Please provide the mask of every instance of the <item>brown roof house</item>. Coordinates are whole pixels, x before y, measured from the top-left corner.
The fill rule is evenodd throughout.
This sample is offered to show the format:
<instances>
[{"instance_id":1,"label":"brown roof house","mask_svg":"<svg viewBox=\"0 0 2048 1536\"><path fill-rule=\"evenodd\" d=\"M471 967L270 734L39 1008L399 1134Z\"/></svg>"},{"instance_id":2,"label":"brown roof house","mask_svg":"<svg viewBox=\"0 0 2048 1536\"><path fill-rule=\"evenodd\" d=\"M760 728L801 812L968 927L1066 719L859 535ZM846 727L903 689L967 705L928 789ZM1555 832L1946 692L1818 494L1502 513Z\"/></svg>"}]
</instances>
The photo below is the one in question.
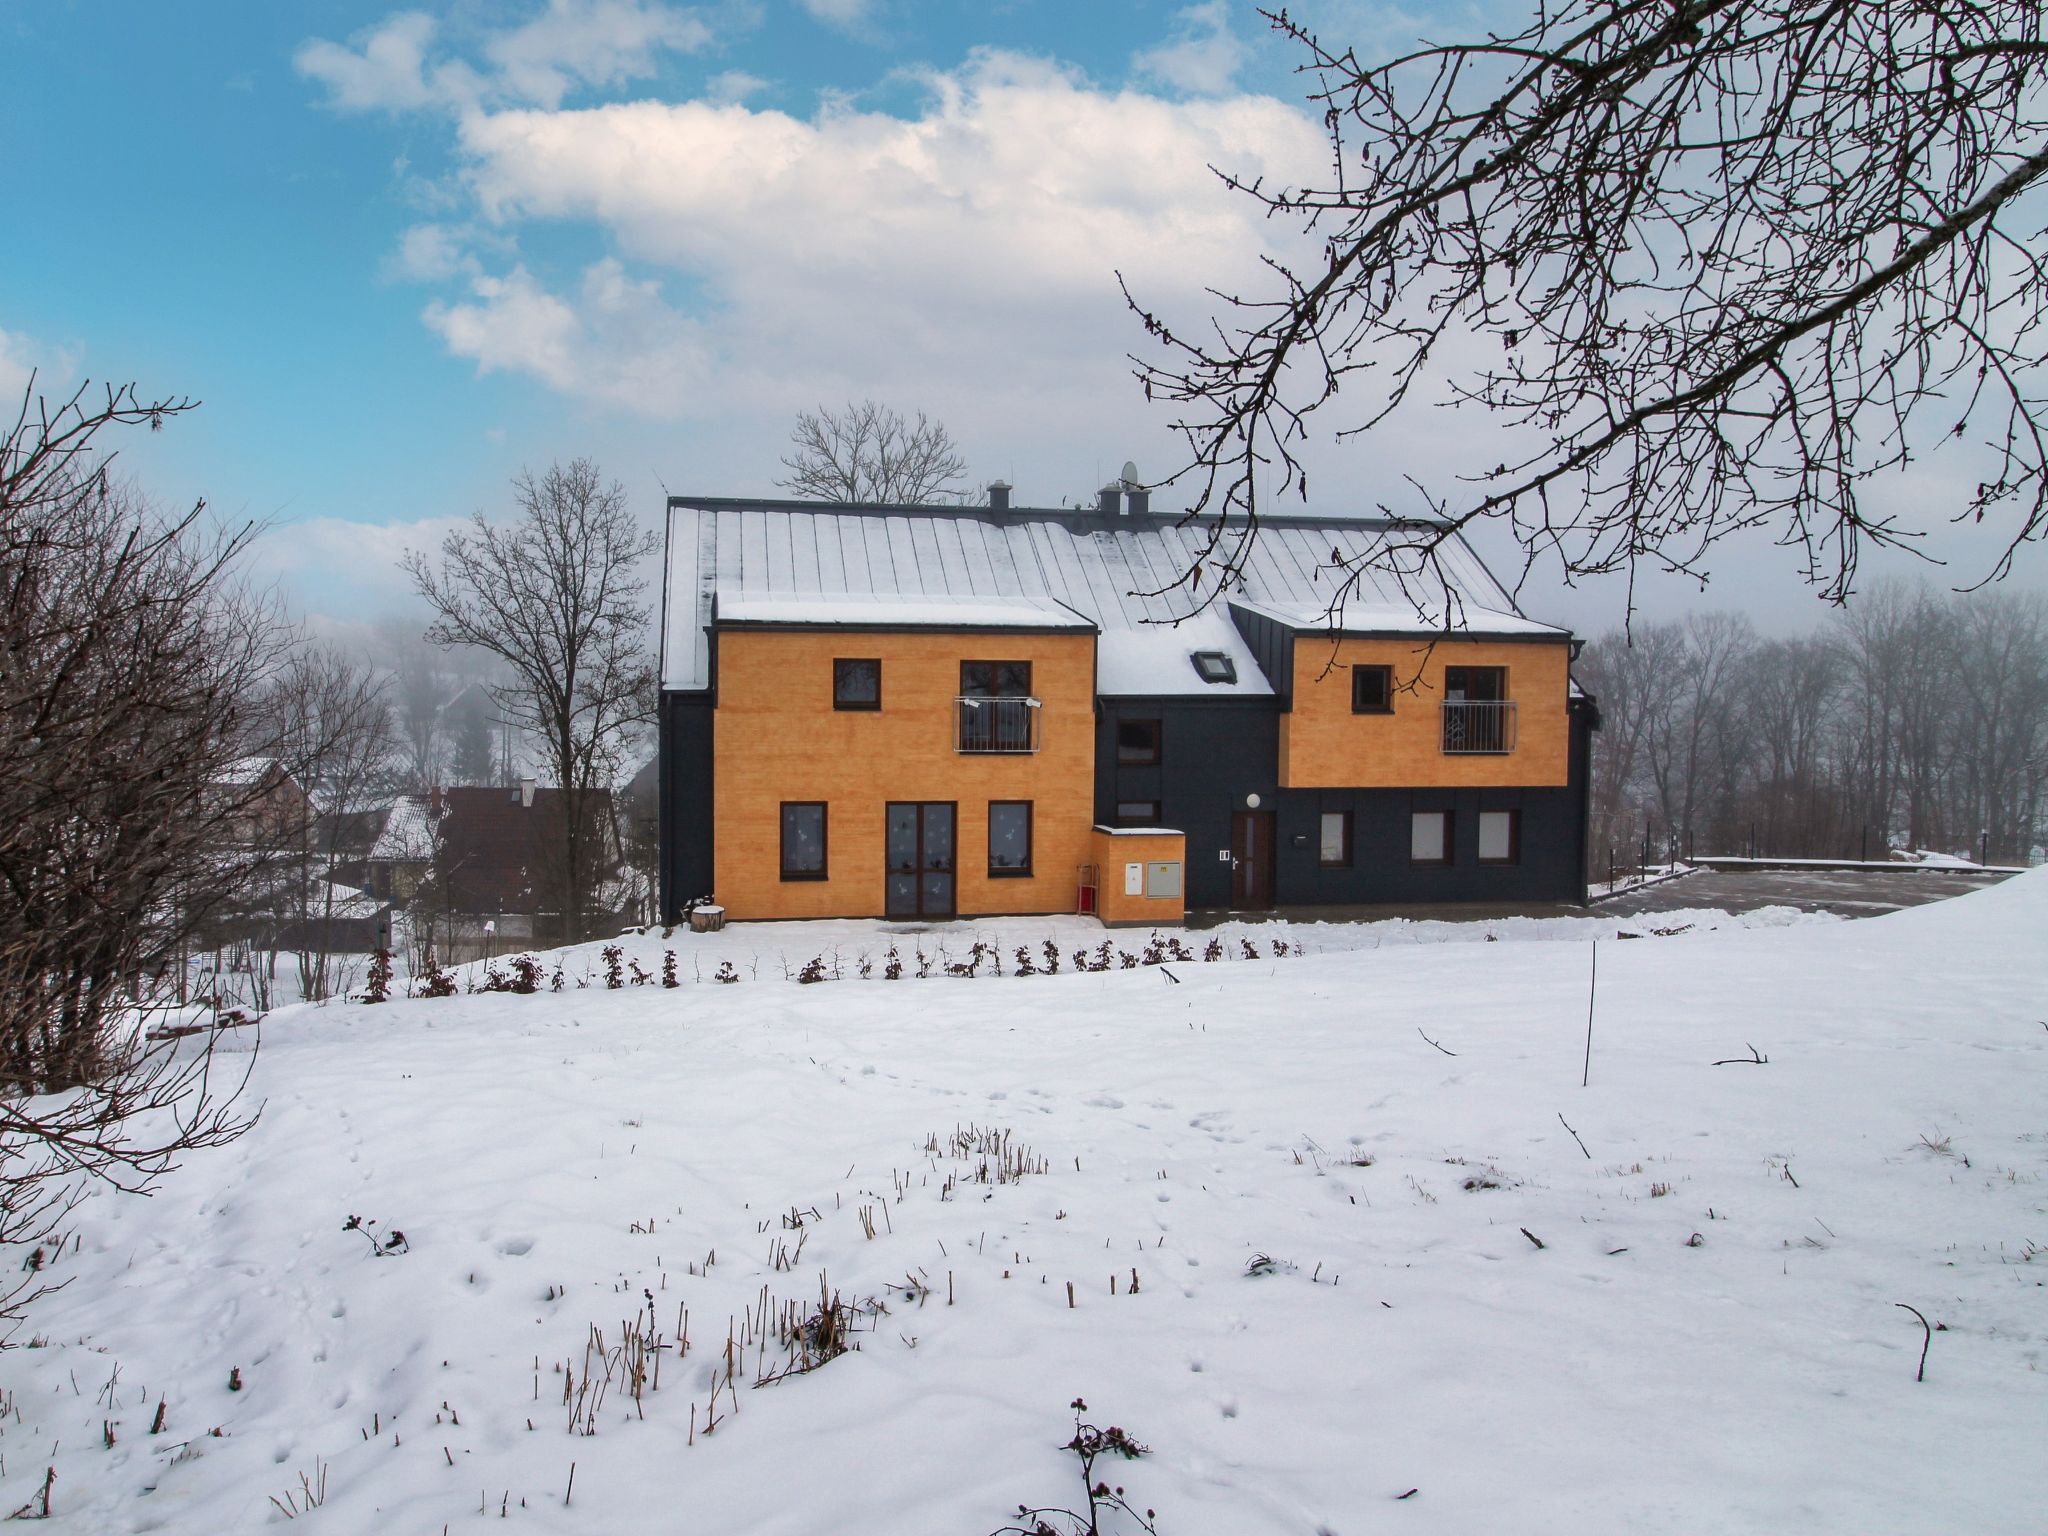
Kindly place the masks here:
<instances>
[{"instance_id":1,"label":"brown roof house","mask_svg":"<svg viewBox=\"0 0 2048 1536\"><path fill-rule=\"evenodd\" d=\"M414 923L435 936L439 955L451 961L523 946L551 946L610 931L616 922L623 871L610 791L595 788L585 800L587 854L573 877L581 888L589 933L569 934L565 915L572 872L567 869L563 845L567 804L563 791L528 780L517 785L448 788L422 798L433 837L431 877L419 885L414 902ZM417 850L423 820L407 811L378 846L392 856L392 884L398 885Z\"/></svg>"}]
</instances>

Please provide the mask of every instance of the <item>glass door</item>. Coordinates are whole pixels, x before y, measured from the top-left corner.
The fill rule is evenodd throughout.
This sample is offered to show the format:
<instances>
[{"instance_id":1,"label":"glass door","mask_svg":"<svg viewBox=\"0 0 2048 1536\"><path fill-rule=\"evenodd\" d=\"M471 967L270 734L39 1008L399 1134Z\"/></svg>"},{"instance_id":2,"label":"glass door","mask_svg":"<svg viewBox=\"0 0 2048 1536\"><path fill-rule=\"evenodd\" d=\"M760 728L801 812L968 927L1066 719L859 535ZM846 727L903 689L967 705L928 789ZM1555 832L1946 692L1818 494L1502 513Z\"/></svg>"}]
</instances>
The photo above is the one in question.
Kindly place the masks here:
<instances>
[{"instance_id":1,"label":"glass door","mask_svg":"<svg viewBox=\"0 0 2048 1536\"><path fill-rule=\"evenodd\" d=\"M890 918L947 919L955 915L955 804L948 802L891 802L886 807L886 878L885 911Z\"/></svg>"}]
</instances>

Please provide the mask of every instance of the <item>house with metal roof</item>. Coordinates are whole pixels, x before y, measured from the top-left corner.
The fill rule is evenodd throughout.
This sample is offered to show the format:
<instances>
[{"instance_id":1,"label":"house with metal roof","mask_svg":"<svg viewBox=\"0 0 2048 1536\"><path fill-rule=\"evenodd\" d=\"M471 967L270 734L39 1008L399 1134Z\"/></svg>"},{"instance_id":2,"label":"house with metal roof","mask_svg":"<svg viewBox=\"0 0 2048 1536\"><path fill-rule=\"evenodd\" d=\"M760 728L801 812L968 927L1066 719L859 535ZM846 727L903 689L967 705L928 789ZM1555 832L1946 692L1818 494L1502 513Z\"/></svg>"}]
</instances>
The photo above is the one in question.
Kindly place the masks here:
<instances>
[{"instance_id":1,"label":"house with metal roof","mask_svg":"<svg viewBox=\"0 0 2048 1536\"><path fill-rule=\"evenodd\" d=\"M1584 899L1588 749L1598 713L1571 681L1572 634L1527 617L1461 538L1444 540L1426 571L1401 582L1358 564L1397 526L1385 520L1294 515L1265 518L1222 589L1187 574L1213 558L1209 528L1151 509L1144 489L1115 483L1086 508L1021 508L998 482L985 506L888 506L684 496L669 499L662 625L659 785L663 916L712 900L734 918L869 916L915 921L1004 913L1091 912L1110 923L1178 922L1189 908Z\"/></svg>"}]
</instances>

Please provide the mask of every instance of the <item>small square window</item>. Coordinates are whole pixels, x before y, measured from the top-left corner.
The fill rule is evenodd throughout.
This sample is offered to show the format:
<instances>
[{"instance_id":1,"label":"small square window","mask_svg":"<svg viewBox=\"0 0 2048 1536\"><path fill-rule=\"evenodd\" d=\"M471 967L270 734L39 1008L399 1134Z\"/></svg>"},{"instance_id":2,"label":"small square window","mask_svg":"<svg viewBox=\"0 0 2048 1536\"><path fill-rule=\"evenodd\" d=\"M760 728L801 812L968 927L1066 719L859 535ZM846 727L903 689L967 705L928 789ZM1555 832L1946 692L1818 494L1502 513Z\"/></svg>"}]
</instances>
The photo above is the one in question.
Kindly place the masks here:
<instances>
[{"instance_id":1,"label":"small square window","mask_svg":"<svg viewBox=\"0 0 2048 1536\"><path fill-rule=\"evenodd\" d=\"M988 813L988 872L991 877L1029 877L1032 872L1032 802L1026 801L989 802Z\"/></svg>"},{"instance_id":2,"label":"small square window","mask_svg":"<svg viewBox=\"0 0 2048 1536\"><path fill-rule=\"evenodd\" d=\"M1411 862L1424 865L1442 865L1450 863L1452 814L1445 811L1414 812L1411 819Z\"/></svg>"},{"instance_id":3,"label":"small square window","mask_svg":"<svg viewBox=\"0 0 2048 1536\"><path fill-rule=\"evenodd\" d=\"M1161 806L1158 800L1127 800L1116 803L1116 825L1127 827L1157 826L1161 819Z\"/></svg>"},{"instance_id":4,"label":"small square window","mask_svg":"<svg viewBox=\"0 0 2048 1536\"><path fill-rule=\"evenodd\" d=\"M1321 813L1319 864L1324 867L1348 867L1352 862L1352 813L1348 811L1326 812Z\"/></svg>"},{"instance_id":5,"label":"small square window","mask_svg":"<svg viewBox=\"0 0 2048 1536\"><path fill-rule=\"evenodd\" d=\"M826 842L827 806L821 802L783 802L781 806L781 878L786 881L827 879Z\"/></svg>"},{"instance_id":6,"label":"small square window","mask_svg":"<svg viewBox=\"0 0 2048 1536\"><path fill-rule=\"evenodd\" d=\"M1159 720L1119 720L1117 728L1117 763L1122 766L1149 766L1161 762L1161 746L1162 724Z\"/></svg>"},{"instance_id":7,"label":"small square window","mask_svg":"<svg viewBox=\"0 0 2048 1536\"><path fill-rule=\"evenodd\" d=\"M1234 660L1228 653L1217 651L1198 651L1191 654L1192 663L1204 682L1212 685L1233 684L1238 680Z\"/></svg>"},{"instance_id":8,"label":"small square window","mask_svg":"<svg viewBox=\"0 0 2048 1536\"><path fill-rule=\"evenodd\" d=\"M834 660L834 709L845 711L875 711L881 708L881 663L879 659L843 659Z\"/></svg>"},{"instance_id":9,"label":"small square window","mask_svg":"<svg viewBox=\"0 0 2048 1536\"><path fill-rule=\"evenodd\" d=\"M1511 865L1519 861L1519 810L1480 811L1478 819L1478 862L1485 864Z\"/></svg>"},{"instance_id":10,"label":"small square window","mask_svg":"<svg viewBox=\"0 0 2048 1536\"><path fill-rule=\"evenodd\" d=\"M1359 714L1379 714L1392 712L1392 667L1384 665L1353 665L1352 670L1352 712Z\"/></svg>"}]
</instances>

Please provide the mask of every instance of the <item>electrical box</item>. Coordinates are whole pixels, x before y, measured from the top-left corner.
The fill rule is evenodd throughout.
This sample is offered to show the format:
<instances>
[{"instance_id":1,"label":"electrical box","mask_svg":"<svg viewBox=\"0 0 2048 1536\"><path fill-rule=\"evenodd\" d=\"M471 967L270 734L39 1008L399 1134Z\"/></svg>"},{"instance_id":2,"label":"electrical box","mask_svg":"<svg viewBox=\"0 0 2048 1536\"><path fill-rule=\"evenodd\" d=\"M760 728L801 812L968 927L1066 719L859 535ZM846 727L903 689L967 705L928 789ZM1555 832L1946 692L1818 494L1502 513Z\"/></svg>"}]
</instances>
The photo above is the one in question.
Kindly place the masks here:
<instances>
[{"instance_id":1,"label":"electrical box","mask_svg":"<svg viewBox=\"0 0 2048 1536\"><path fill-rule=\"evenodd\" d=\"M1138 862L1130 862L1124 866L1124 894L1128 896L1138 896L1143 894L1144 880L1144 865Z\"/></svg>"},{"instance_id":2,"label":"electrical box","mask_svg":"<svg viewBox=\"0 0 2048 1536\"><path fill-rule=\"evenodd\" d=\"M1182 865L1180 861L1151 861L1145 866L1144 895L1149 898L1181 898L1183 894Z\"/></svg>"}]
</instances>

